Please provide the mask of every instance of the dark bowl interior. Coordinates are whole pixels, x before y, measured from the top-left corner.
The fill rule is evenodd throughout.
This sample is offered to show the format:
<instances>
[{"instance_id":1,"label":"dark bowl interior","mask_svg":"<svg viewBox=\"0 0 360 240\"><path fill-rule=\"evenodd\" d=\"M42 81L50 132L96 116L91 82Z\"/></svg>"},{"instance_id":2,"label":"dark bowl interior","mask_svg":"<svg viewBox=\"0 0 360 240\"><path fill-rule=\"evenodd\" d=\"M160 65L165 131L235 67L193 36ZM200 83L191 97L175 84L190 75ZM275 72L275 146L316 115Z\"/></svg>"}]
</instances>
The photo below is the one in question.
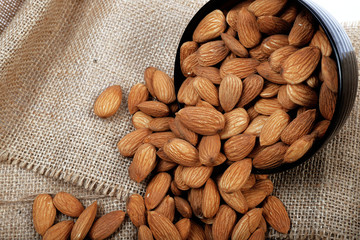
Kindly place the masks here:
<instances>
[{"instance_id":1,"label":"dark bowl interior","mask_svg":"<svg viewBox=\"0 0 360 240\"><path fill-rule=\"evenodd\" d=\"M337 103L335 113L327 132L321 140L316 141L314 145L302 158L295 162L290 164L285 164L272 169L252 169L255 174L268 174L282 172L293 168L303 163L308 160L318 151L328 143L339 131L344 124L351 111L355 101L358 82L358 73L356 56L349 38L339 23L327 12L316 4L309 0L298 0L299 5L310 11L324 30L329 39L333 49L333 55L336 60L339 72L339 87ZM192 40L192 35L199 22L209 13L216 9L226 12L241 1L237 0L211 0L201 8L191 20L185 30L178 46L175 64L175 70L174 75L176 92L178 91L182 83L186 79L182 74L180 66L180 47L184 42Z\"/></svg>"}]
</instances>

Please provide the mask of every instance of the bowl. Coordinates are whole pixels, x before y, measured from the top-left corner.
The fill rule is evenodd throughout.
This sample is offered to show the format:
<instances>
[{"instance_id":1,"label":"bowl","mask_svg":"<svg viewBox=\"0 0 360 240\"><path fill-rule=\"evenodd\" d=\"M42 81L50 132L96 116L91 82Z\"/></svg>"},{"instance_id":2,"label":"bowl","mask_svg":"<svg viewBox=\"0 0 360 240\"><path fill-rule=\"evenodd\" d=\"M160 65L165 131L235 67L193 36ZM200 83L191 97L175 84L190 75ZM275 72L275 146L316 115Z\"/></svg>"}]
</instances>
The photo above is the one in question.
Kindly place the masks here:
<instances>
[{"instance_id":1,"label":"bowl","mask_svg":"<svg viewBox=\"0 0 360 240\"><path fill-rule=\"evenodd\" d=\"M301 164L310 159L313 155L324 147L339 131L344 124L351 111L355 101L358 82L358 73L356 56L350 40L343 28L329 13L310 0L297 0L299 6L308 10L315 18L323 29L329 40L333 49L332 57L335 59L338 69L339 90L338 91L336 109L328 130L323 138L315 142L313 146L302 158L295 162L288 164L284 164L278 167L270 169L253 169L253 173L258 174L269 174L281 172L291 169ZM187 41L191 41L193 33L198 24L204 17L215 9L219 9L225 12L230 10L232 7L241 2L238 0L211 0L200 9L190 21L183 34L180 41L175 61L174 76L176 93L178 91L182 83L187 78L183 76L180 65L180 48L183 43Z\"/></svg>"}]
</instances>

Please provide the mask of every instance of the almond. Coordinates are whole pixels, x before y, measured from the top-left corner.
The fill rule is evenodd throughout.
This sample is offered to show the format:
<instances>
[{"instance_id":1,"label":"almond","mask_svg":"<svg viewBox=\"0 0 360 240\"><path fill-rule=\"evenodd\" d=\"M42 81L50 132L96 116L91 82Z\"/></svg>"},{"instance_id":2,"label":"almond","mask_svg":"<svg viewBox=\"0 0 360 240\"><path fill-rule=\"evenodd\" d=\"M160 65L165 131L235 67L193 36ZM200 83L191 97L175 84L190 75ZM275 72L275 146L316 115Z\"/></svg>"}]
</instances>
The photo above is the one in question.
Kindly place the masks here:
<instances>
[{"instance_id":1,"label":"almond","mask_svg":"<svg viewBox=\"0 0 360 240\"><path fill-rule=\"evenodd\" d=\"M197 57L199 65L202 66L207 67L215 65L225 59L229 52L229 50L226 46L224 41L220 40L216 41L213 41L205 43L198 49L197 53Z\"/></svg>"},{"instance_id":2,"label":"almond","mask_svg":"<svg viewBox=\"0 0 360 240\"><path fill-rule=\"evenodd\" d=\"M81 240L85 238L89 231L95 219L97 210L97 201L95 201L83 211L75 223L71 232L71 240Z\"/></svg>"},{"instance_id":3,"label":"almond","mask_svg":"<svg viewBox=\"0 0 360 240\"><path fill-rule=\"evenodd\" d=\"M113 85L104 90L98 97L95 102L94 107L94 113L98 116L102 118L106 118L114 115L119 108L121 104L122 98L122 90L120 86L118 85Z\"/></svg>"},{"instance_id":4,"label":"almond","mask_svg":"<svg viewBox=\"0 0 360 240\"><path fill-rule=\"evenodd\" d=\"M273 83L278 84L285 84L287 83L280 74L274 71L271 67L269 62L264 62L257 66L256 69L257 71L259 75L260 75L267 80Z\"/></svg>"},{"instance_id":5,"label":"almond","mask_svg":"<svg viewBox=\"0 0 360 240\"><path fill-rule=\"evenodd\" d=\"M287 93L291 101L301 106L308 107L316 107L318 103L318 96L315 90L304 84L300 84L292 85L288 84L287 87Z\"/></svg>"},{"instance_id":6,"label":"almond","mask_svg":"<svg viewBox=\"0 0 360 240\"><path fill-rule=\"evenodd\" d=\"M317 47L313 47L305 47L297 51L288 57L284 62L281 69L281 75L286 81L291 84L297 84L302 82L308 79L312 75L318 64L321 56L320 51Z\"/></svg>"},{"instance_id":7,"label":"almond","mask_svg":"<svg viewBox=\"0 0 360 240\"><path fill-rule=\"evenodd\" d=\"M202 77L207 79L211 81L212 83L216 84L220 84L222 80L222 79L220 76L220 71L218 68L214 67L210 67L196 66L193 70L196 76Z\"/></svg>"},{"instance_id":8,"label":"almond","mask_svg":"<svg viewBox=\"0 0 360 240\"><path fill-rule=\"evenodd\" d=\"M174 201L175 199L175 204L176 210L180 213L182 217L187 218L191 218L192 216L192 212L191 207L188 201L180 197L176 196L175 195Z\"/></svg>"},{"instance_id":9,"label":"almond","mask_svg":"<svg viewBox=\"0 0 360 240\"><path fill-rule=\"evenodd\" d=\"M251 159L244 159L244 160L236 162L229 166L225 171L221 177L219 183L219 189L227 193L232 192L234 192L240 190L248 178L251 172L252 167L252 163Z\"/></svg>"},{"instance_id":10,"label":"almond","mask_svg":"<svg viewBox=\"0 0 360 240\"><path fill-rule=\"evenodd\" d=\"M167 173L163 172L159 173L155 176L153 178L148 185L146 189L145 198L145 205L148 210L151 210L158 206L166 194L170 186L171 180L171 176Z\"/></svg>"},{"instance_id":11,"label":"almond","mask_svg":"<svg viewBox=\"0 0 360 240\"><path fill-rule=\"evenodd\" d=\"M214 106L207 102L200 99L199 100L195 106L198 107L211 108L209 109L217 110Z\"/></svg>"},{"instance_id":12,"label":"almond","mask_svg":"<svg viewBox=\"0 0 360 240\"><path fill-rule=\"evenodd\" d=\"M215 10L210 13L203 19L201 21L196 28L193 34L193 40L200 43L202 42L206 42L212 39L219 37L221 33L223 33L226 29L226 24L225 17L222 11L218 10Z\"/></svg>"},{"instance_id":13,"label":"almond","mask_svg":"<svg viewBox=\"0 0 360 240\"><path fill-rule=\"evenodd\" d=\"M280 87L280 85L269 82L266 82L264 87L261 93L260 92L260 97L265 98L271 98L277 95Z\"/></svg>"},{"instance_id":14,"label":"almond","mask_svg":"<svg viewBox=\"0 0 360 240\"><path fill-rule=\"evenodd\" d=\"M201 163L207 166L214 166L214 162L215 164L220 152L221 146L221 140L219 134L214 134L216 135L208 136L203 136L200 142L198 147L199 153L199 158Z\"/></svg>"},{"instance_id":15,"label":"almond","mask_svg":"<svg viewBox=\"0 0 360 240\"><path fill-rule=\"evenodd\" d=\"M182 62L181 67L182 72L185 77L195 76L194 71L193 69L200 64L198 62L197 53L195 52L193 53L187 57L186 57L184 61Z\"/></svg>"},{"instance_id":16,"label":"almond","mask_svg":"<svg viewBox=\"0 0 360 240\"><path fill-rule=\"evenodd\" d=\"M263 210L259 208L255 208L246 213L238 222L235 226L233 230L231 238L234 239L248 239L252 233L256 230L260 223L262 215Z\"/></svg>"},{"instance_id":17,"label":"almond","mask_svg":"<svg viewBox=\"0 0 360 240\"><path fill-rule=\"evenodd\" d=\"M55 195L55 196L53 200L53 203L56 208L62 213L68 216L73 217L79 217L80 215L84 210L84 208L80 201L77 198L70 194L65 192L60 192Z\"/></svg>"},{"instance_id":18,"label":"almond","mask_svg":"<svg viewBox=\"0 0 360 240\"><path fill-rule=\"evenodd\" d=\"M245 198L240 190L230 193L225 193L225 192L220 190L220 193L223 200L232 208L236 211L242 214L245 214L248 210L248 206Z\"/></svg>"},{"instance_id":19,"label":"almond","mask_svg":"<svg viewBox=\"0 0 360 240\"><path fill-rule=\"evenodd\" d=\"M89 233L89 237L93 240L101 240L105 239L115 232L120 226L122 223L125 217L125 213L122 211L113 211L103 216L94 222L94 223Z\"/></svg>"},{"instance_id":20,"label":"almond","mask_svg":"<svg viewBox=\"0 0 360 240\"><path fill-rule=\"evenodd\" d=\"M146 219L145 214L146 212L145 205L143 197L138 194L134 194L130 196L127 201L127 209L126 211L132 223L137 227L139 227L146 224Z\"/></svg>"},{"instance_id":21,"label":"almond","mask_svg":"<svg viewBox=\"0 0 360 240\"><path fill-rule=\"evenodd\" d=\"M257 18L257 24L258 22L260 32L270 35L285 33L289 32L290 28L290 24L288 22L281 18L273 16L261 16Z\"/></svg>"},{"instance_id":22,"label":"almond","mask_svg":"<svg viewBox=\"0 0 360 240\"><path fill-rule=\"evenodd\" d=\"M320 112L323 117L328 120L331 120L333 116L335 111L337 98L335 94L329 89L325 83L323 83L320 90L319 102L319 106Z\"/></svg>"},{"instance_id":23,"label":"almond","mask_svg":"<svg viewBox=\"0 0 360 240\"><path fill-rule=\"evenodd\" d=\"M248 126L250 119L245 109L241 108L237 108L229 112L224 114L225 120L225 127L220 133L221 140L222 139L227 139L238 134L243 132Z\"/></svg>"},{"instance_id":24,"label":"almond","mask_svg":"<svg viewBox=\"0 0 360 240\"><path fill-rule=\"evenodd\" d=\"M330 124L330 121L328 120L325 120L321 121L317 123L312 131L311 135L312 135L316 138L322 138L325 134Z\"/></svg>"},{"instance_id":25,"label":"almond","mask_svg":"<svg viewBox=\"0 0 360 240\"><path fill-rule=\"evenodd\" d=\"M285 111L281 110L278 110L272 114L268 119L263 127L261 131L259 141L260 139L260 145L262 146L266 146L274 144L280 140L280 137L282 132L287 126L290 122L290 117Z\"/></svg>"},{"instance_id":26,"label":"almond","mask_svg":"<svg viewBox=\"0 0 360 240\"><path fill-rule=\"evenodd\" d=\"M208 224L206 224L204 229L205 235L206 236L205 239L208 240L213 240L212 231L212 225Z\"/></svg>"},{"instance_id":27,"label":"almond","mask_svg":"<svg viewBox=\"0 0 360 240\"><path fill-rule=\"evenodd\" d=\"M332 53L332 48L330 43L326 35L323 31L318 30L314 35L309 45L312 46L318 47L320 50L323 56L330 57Z\"/></svg>"},{"instance_id":28,"label":"almond","mask_svg":"<svg viewBox=\"0 0 360 240\"><path fill-rule=\"evenodd\" d=\"M67 221L63 221L56 224L49 228L46 232L43 237L44 240L67 240L69 237L74 224L74 222L73 220L69 220Z\"/></svg>"},{"instance_id":29,"label":"almond","mask_svg":"<svg viewBox=\"0 0 360 240\"><path fill-rule=\"evenodd\" d=\"M196 91L201 98L211 104L215 106L219 106L219 98L218 91L214 84L209 80L205 78L201 77L196 77L193 82L193 85Z\"/></svg>"},{"instance_id":30,"label":"almond","mask_svg":"<svg viewBox=\"0 0 360 240\"><path fill-rule=\"evenodd\" d=\"M133 126L137 129L144 128L149 128L149 124L153 119L152 117L140 111L137 111L132 117L132 122Z\"/></svg>"},{"instance_id":31,"label":"almond","mask_svg":"<svg viewBox=\"0 0 360 240\"><path fill-rule=\"evenodd\" d=\"M237 24L236 28L238 32L238 34L239 40L242 45L247 48L251 48L254 47L260 43L261 39L261 34L259 30L259 27L254 14L243 7L238 13L237 20Z\"/></svg>"},{"instance_id":32,"label":"almond","mask_svg":"<svg viewBox=\"0 0 360 240\"><path fill-rule=\"evenodd\" d=\"M33 212L32 210L33 218L33 222L35 230L41 235L44 235L47 230L53 225L55 219L56 213L56 209L53 204L53 200L51 196L47 194L39 194L35 199L33 205Z\"/></svg>"},{"instance_id":33,"label":"almond","mask_svg":"<svg viewBox=\"0 0 360 240\"><path fill-rule=\"evenodd\" d=\"M254 135L258 137L259 136L262 129L269 117L268 116L260 115L258 116L252 120L252 121L244 132L245 134Z\"/></svg>"},{"instance_id":34,"label":"almond","mask_svg":"<svg viewBox=\"0 0 360 240\"><path fill-rule=\"evenodd\" d=\"M270 67L276 72L280 72L281 71L281 67L287 58L298 50L296 47L292 46L285 46L276 50L270 55L269 60Z\"/></svg>"},{"instance_id":35,"label":"almond","mask_svg":"<svg viewBox=\"0 0 360 240\"><path fill-rule=\"evenodd\" d=\"M303 136L308 134L311 130L316 117L316 110L314 109L306 111L295 118L283 131L281 135L281 140L285 143L289 145L293 144L294 142Z\"/></svg>"},{"instance_id":36,"label":"almond","mask_svg":"<svg viewBox=\"0 0 360 240\"><path fill-rule=\"evenodd\" d=\"M293 24L297 16L297 7L293 5L290 5L290 6L286 8L280 16L280 18L284 19L286 21L291 24Z\"/></svg>"},{"instance_id":37,"label":"almond","mask_svg":"<svg viewBox=\"0 0 360 240\"><path fill-rule=\"evenodd\" d=\"M250 240L265 240L265 231L263 229L259 228L254 232L252 233L249 239Z\"/></svg>"},{"instance_id":38,"label":"almond","mask_svg":"<svg viewBox=\"0 0 360 240\"><path fill-rule=\"evenodd\" d=\"M286 109L295 109L298 105L291 101L291 100L287 92L287 88L286 85L282 85L279 89L277 97L277 99L281 106Z\"/></svg>"},{"instance_id":39,"label":"almond","mask_svg":"<svg viewBox=\"0 0 360 240\"><path fill-rule=\"evenodd\" d=\"M265 148L256 155L253 160L253 166L260 169L265 169L274 168L280 165L283 161L284 156L288 148L289 147L284 144L280 142Z\"/></svg>"},{"instance_id":40,"label":"almond","mask_svg":"<svg viewBox=\"0 0 360 240\"><path fill-rule=\"evenodd\" d=\"M256 72L256 68L259 64L259 61L255 59L251 58L234 58L221 65L220 71L220 75L223 79L226 75L232 74L235 75L240 78L245 78Z\"/></svg>"},{"instance_id":41,"label":"almond","mask_svg":"<svg viewBox=\"0 0 360 240\"><path fill-rule=\"evenodd\" d=\"M153 67L149 67L147 68L146 68L144 72L144 76L145 84L150 94L154 97L155 97L155 95L154 90L152 85L153 83L153 75L157 69Z\"/></svg>"},{"instance_id":42,"label":"almond","mask_svg":"<svg viewBox=\"0 0 360 240\"><path fill-rule=\"evenodd\" d=\"M186 218L182 218L184 219L179 220L175 225L180 234L182 239L184 240L188 239L190 233L191 227L191 223L190 219Z\"/></svg>"},{"instance_id":43,"label":"almond","mask_svg":"<svg viewBox=\"0 0 360 240\"><path fill-rule=\"evenodd\" d=\"M236 219L236 215L235 211L230 208L229 206L225 205L221 205L217 214L215 218L215 220L212 226L212 233L214 240L227 240L229 237L234 226Z\"/></svg>"},{"instance_id":44,"label":"almond","mask_svg":"<svg viewBox=\"0 0 360 240\"><path fill-rule=\"evenodd\" d=\"M203 192L203 188L192 188L188 193L188 200L190 204L194 215L199 218L203 218L202 210L201 203L202 205Z\"/></svg>"},{"instance_id":45,"label":"almond","mask_svg":"<svg viewBox=\"0 0 360 240\"><path fill-rule=\"evenodd\" d=\"M149 92L147 88L144 84L140 83L138 83L131 88L128 98L128 107L130 114L134 114L135 113L139 110L137 106L139 104L145 101L149 98Z\"/></svg>"},{"instance_id":46,"label":"almond","mask_svg":"<svg viewBox=\"0 0 360 240\"><path fill-rule=\"evenodd\" d=\"M234 136L225 142L224 147L224 151L227 158L231 161L238 161L242 160L251 152L255 145L256 137L257 136L245 134L239 134L241 135Z\"/></svg>"},{"instance_id":47,"label":"almond","mask_svg":"<svg viewBox=\"0 0 360 240\"><path fill-rule=\"evenodd\" d=\"M289 44L291 45L300 47L305 45L305 44L309 43L313 36L314 32L315 31L313 22L314 20L311 14L305 11L303 11L299 14L298 14L296 18L292 28L289 34Z\"/></svg>"},{"instance_id":48,"label":"almond","mask_svg":"<svg viewBox=\"0 0 360 240\"><path fill-rule=\"evenodd\" d=\"M193 41L188 41L184 43L183 43L181 47L180 48L180 64L182 64L185 59L192 54L196 52L199 46L197 45L199 44Z\"/></svg>"},{"instance_id":49,"label":"almond","mask_svg":"<svg viewBox=\"0 0 360 240\"><path fill-rule=\"evenodd\" d=\"M310 76L306 81L306 83L309 87L313 88L317 88L319 86L319 82L320 82L318 77L315 75Z\"/></svg>"},{"instance_id":50,"label":"almond","mask_svg":"<svg viewBox=\"0 0 360 240\"><path fill-rule=\"evenodd\" d=\"M156 70L153 76L153 88L157 99L162 102L166 104L173 103L176 99L175 91L174 82L167 74L159 70Z\"/></svg>"},{"instance_id":51,"label":"almond","mask_svg":"<svg viewBox=\"0 0 360 240\"><path fill-rule=\"evenodd\" d=\"M261 115L255 110L254 106L251 106L251 107L247 109L247 112L250 118L250 121L254 119L258 116Z\"/></svg>"},{"instance_id":52,"label":"almond","mask_svg":"<svg viewBox=\"0 0 360 240\"><path fill-rule=\"evenodd\" d=\"M184 182L182 178L182 172L184 168L183 166L179 165L178 165L174 172L174 181L176 185L178 188L179 189L185 191L189 189L189 185L188 187Z\"/></svg>"},{"instance_id":53,"label":"almond","mask_svg":"<svg viewBox=\"0 0 360 240\"><path fill-rule=\"evenodd\" d=\"M179 165L177 163L171 162L164 160L160 159L162 160L159 160L156 166L156 172L166 172L174 168Z\"/></svg>"},{"instance_id":54,"label":"almond","mask_svg":"<svg viewBox=\"0 0 360 240\"><path fill-rule=\"evenodd\" d=\"M267 231L267 224L265 218L262 216L259 226L259 228L263 230L264 233L268 232Z\"/></svg>"},{"instance_id":55,"label":"almond","mask_svg":"<svg viewBox=\"0 0 360 240\"><path fill-rule=\"evenodd\" d=\"M143 142L145 143L149 143L153 145L158 148L162 148L169 140L175 138L176 136L171 132L156 132L158 133L153 133L144 138Z\"/></svg>"},{"instance_id":56,"label":"almond","mask_svg":"<svg viewBox=\"0 0 360 240\"><path fill-rule=\"evenodd\" d=\"M338 79L337 66L335 61L329 57L324 56L322 57L321 66L321 79L327 86L332 92L337 93L338 91Z\"/></svg>"},{"instance_id":57,"label":"almond","mask_svg":"<svg viewBox=\"0 0 360 240\"><path fill-rule=\"evenodd\" d=\"M312 146L314 141L314 137L311 135L306 135L302 137L294 142L288 149L284 157L284 162L286 163L290 163L294 162L298 160L302 157L309 151Z\"/></svg>"},{"instance_id":58,"label":"almond","mask_svg":"<svg viewBox=\"0 0 360 240\"><path fill-rule=\"evenodd\" d=\"M193 84L194 78L187 78L182 84L178 92L178 100L180 103L184 103L188 105L194 105L197 103L200 98Z\"/></svg>"},{"instance_id":59,"label":"almond","mask_svg":"<svg viewBox=\"0 0 360 240\"><path fill-rule=\"evenodd\" d=\"M248 0L241 2L236 5L227 13L226 17L226 21L231 28L236 30L237 28L238 12L239 12L241 8L245 7L246 9L252 2L252 0Z\"/></svg>"},{"instance_id":60,"label":"almond","mask_svg":"<svg viewBox=\"0 0 360 240\"><path fill-rule=\"evenodd\" d=\"M166 104L156 101L146 101L137 105L138 108L144 113L153 117L166 117L169 113L170 112L168 107Z\"/></svg>"},{"instance_id":61,"label":"almond","mask_svg":"<svg viewBox=\"0 0 360 240\"><path fill-rule=\"evenodd\" d=\"M198 107L189 107L182 109L176 114L179 118L182 123L189 129L199 134L204 135L213 135L221 131L225 126L225 118L221 113L216 110L206 108Z\"/></svg>"},{"instance_id":62,"label":"almond","mask_svg":"<svg viewBox=\"0 0 360 240\"><path fill-rule=\"evenodd\" d=\"M200 166L198 167L185 167L182 171L182 178L184 183L191 188L198 188L204 185L211 175L213 170L213 167Z\"/></svg>"},{"instance_id":63,"label":"almond","mask_svg":"<svg viewBox=\"0 0 360 240\"><path fill-rule=\"evenodd\" d=\"M270 55L275 51L285 46L289 45L288 38L288 36L287 35L277 34L278 35L273 35L266 38L262 41L261 46L261 51L268 55Z\"/></svg>"},{"instance_id":64,"label":"almond","mask_svg":"<svg viewBox=\"0 0 360 240\"><path fill-rule=\"evenodd\" d=\"M153 240L153 236L151 230L145 225L141 225L138 230L138 239L141 240Z\"/></svg>"},{"instance_id":65,"label":"almond","mask_svg":"<svg viewBox=\"0 0 360 240\"><path fill-rule=\"evenodd\" d=\"M216 214L220 206L220 197L218 189L216 184L211 178L207 180L207 181L204 188L202 202L202 212L204 217L207 218L213 218Z\"/></svg>"},{"instance_id":66,"label":"almond","mask_svg":"<svg viewBox=\"0 0 360 240\"><path fill-rule=\"evenodd\" d=\"M182 191L178 188L174 180L171 182L171 183L170 187L171 191L175 196L179 196L182 195ZM177 164L176 166L178 166Z\"/></svg>"},{"instance_id":67,"label":"almond","mask_svg":"<svg viewBox=\"0 0 360 240\"><path fill-rule=\"evenodd\" d=\"M151 144L145 143L139 147L135 154L132 162L128 169L130 178L135 181L139 183L143 181L152 171L155 168L156 164L156 151L155 147Z\"/></svg>"},{"instance_id":68,"label":"almond","mask_svg":"<svg viewBox=\"0 0 360 240\"><path fill-rule=\"evenodd\" d=\"M171 117L165 117L163 118L156 118L152 119L152 120L149 124L149 129L153 131L159 132L163 131L167 131L170 130L169 123L169 119L170 121Z\"/></svg>"},{"instance_id":69,"label":"almond","mask_svg":"<svg viewBox=\"0 0 360 240\"><path fill-rule=\"evenodd\" d=\"M179 132L180 137L185 140L192 144L194 146L196 146L198 142L198 135L194 132L184 126L181 122L178 117L175 117L175 122L176 128Z\"/></svg>"},{"instance_id":70,"label":"almond","mask_svg":"<svg viewBox=\"0 0 360 240\"><path fill-rule=\"evenodd\" d=\"M158 240L165 239L169 239L180 240L182 239L177 229L173 223L167 218L161 214L158 213L154 211L150 211L149 213L148 211L148 220L149 226L152 232L155 239L160 239Z\"/></svg>"},{"instance_id":71,"label":"almond","mask_svg":"<svg viewBox=\"0 0 360 240\"><path fill-rule=\"evenodd\" d=\"M234 75L228 75L223 78L223 79L220 85L219 90L219 97L220 103L225 112L228 112L232 110L238 102L241 96L243 88L243 85L241 79Z\"/></svg>"},{"instance_id":72,"label":"almond","mask_svg":"<svg viewBox=\"0 0 360 240\"><path fill-rule=\"evenodd\" d=\"M249 103L257 97L261 92L263 88L264 83L264 79L260 76L256 74L255 74L248 76L243 82L243 89L240 100L237 106L238 107L243 107Z\"/></svg>"},{"instance_id":73,"label":"almond","mask_svg":"<svg viewBox=\"0 0 360 240\"><path fill-rule=\"evenodd\" d=\"M284 7L287 2L287 0L255 0L248 8L249 10L254 13L257 17L261 16L270 15L275 15Z\"/></svg>"},{"instance_id":74,"label":"almond","mask_svg":"<svg viewBox=\"0 0 360 240\"><path fill-rule=\"evenodd\" d=\"M248 52L246 48L233 36L227 33L223 33L222 32L221 37L224 42L226 46L231 52L240 57L247 57L249 53ZM230 27L229 29L231 29Z\"/></svg>"},{"instance_id":75,"label":"almond","mask_svg":"<svg viewBox=\"0 0 360 240\"><path fill-rule=\"evenodd\" d=\"M184 140L176 138L172 138L174 139L170 139L164 146L163 149L165 154L173 161L183 166L200 166L201 164L199 160L199 154L197 149L192 145L188 142Z\"/></svg>"},{"instance_id":76,"label":"almond","mask_svg":"<svg viewBox=\"0 0 360 240\"><path fill-rule=\"evenodd\" d=\"M155 209L154 211L161 214L166 217L172 222L173 222L175 214L175 207L174 198L173 198L168 195L167 195Z\"/></svg>"},{"instance_id":77,"label":"almond","mask_svg":"<svg viewBox=\"0 0 360 240\"><path fill-rule=\"evenodd\" d=\"M261 45L259 45L256 47L251 49L249 52L250 57L256 59L261 62L263 62L267 60L269 56L268 54L264 53L261 49Z\"/></svg>"},{"instance_id":78,"label":"almond","mask_svg":"<svg viewBox=\"0 0 360 240\"><path fill-rule=\"evenodd\" d=\"M274 113L275 111L280 110L285 110L280 104L277 99L278 98L272 98L268 99L261 99L256 102L254 106L255 111L263 115L270 115Z\"/></svg>"},{"instance_id":79,"label":"almond","mask_svg":"<svg viewBox=\"0 0 360 240\"><path fill-rule=\"evenodd\" d=\"M268 196L263 205L263 214L267 222L277 231L281 233L286 234L289 232L290 228L290 220L287 212L284 205L283 204L277 197L273 196Z\"/></svg>"},{"instance_id":80,"label":"almond","mask_svg":"<svg viewBox=\"0 0 360 240\"><path fill-rule=\"evenodd\" d=\"M271 180L266 178L264 179L258 179L254 186L253 185L253 189L260 190L264 192L265 192L266 196L268 196L272 194L274 187L274 186ZM259 176L258 174L257 176Z\"/></svg>"},{"instance_id":81,"label":"almond","mask_svg":"<svg viewBox=\"0 0 360 240\"><path fill-rule=\"evenodd\" d=\"M252 189L245 190L242 192L245 199L249 208L250 209L254 208L260 204L267 196L266 192L260 189L254 188L250 188Z\"/></svg>"},{"instance_id":82,"label":"almond","mask_svg":"<svg viewBox=\"0 0 360 240\"><path fill-rule=\"evenodd\" d=\"M190 232L188 238L190 240L203 239L205 240L205 233L203 228L199 225L192 221L191 222L191 227Z\"/></svg>"}]
</instances>

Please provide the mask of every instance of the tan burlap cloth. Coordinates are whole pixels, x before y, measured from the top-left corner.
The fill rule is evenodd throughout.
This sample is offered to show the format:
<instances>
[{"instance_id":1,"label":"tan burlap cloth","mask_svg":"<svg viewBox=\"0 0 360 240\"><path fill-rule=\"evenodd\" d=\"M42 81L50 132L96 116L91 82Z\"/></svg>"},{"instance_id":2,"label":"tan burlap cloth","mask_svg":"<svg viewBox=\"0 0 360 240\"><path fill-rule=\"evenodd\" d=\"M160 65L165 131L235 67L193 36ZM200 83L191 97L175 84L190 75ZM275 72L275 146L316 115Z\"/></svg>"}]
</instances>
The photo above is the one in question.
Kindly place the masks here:
<instances>
[{"instance_id":1,"label":"tan burlap cloth","mask_svg":"<svg viewBox=\"0 0 360 240\"><path fill-rule=\"evenodd\" d=\"M67 191L77 196L87 205L95 199L99 199L99 216L112 210L125 209L126 195L133 193L144 193L145 184L137 184L129 180L127 169L131 160L120 156L115 145L123 135L133 130L126 100L131 86L143 80L143 70L150 65L157 67L172 75L174 59L178 41L186 25L196 11L204 4L207 0L109 0L105 1L87 0L68 1L54 0L0 0L0 217L0 239L38 239L31 222L31 207L34 197L40 193L55 193L59 191ZM275 239L360 239L360 139L360 98L358 93L357 101L349 120L337 137L328 144L326 148L305 164L293 170L273 177L275 184L275 193L287 206L292 222L292 232L286 236L270 232L269 237ZM101 91L111 84L120 84L123 90L123 105L115 116L105 120L94 116L92 108L94 101ZM360 24L344 24L358 54L360 49ZM115 233L114 239L136 239L136 231L127 219L119 232Z\"/></svg>"}]
</instances>

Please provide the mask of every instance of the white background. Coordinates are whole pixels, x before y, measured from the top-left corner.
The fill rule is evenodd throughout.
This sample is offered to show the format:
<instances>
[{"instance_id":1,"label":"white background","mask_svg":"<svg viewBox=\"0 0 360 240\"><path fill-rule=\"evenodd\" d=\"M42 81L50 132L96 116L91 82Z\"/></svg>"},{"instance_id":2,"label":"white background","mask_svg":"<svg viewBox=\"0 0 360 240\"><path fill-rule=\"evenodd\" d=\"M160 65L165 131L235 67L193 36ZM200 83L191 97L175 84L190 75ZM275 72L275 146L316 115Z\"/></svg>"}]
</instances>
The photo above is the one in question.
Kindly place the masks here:
<instances>
[{"instance_id":1,"label":"white background","mask_svg":"<svg viewBox=\"0 0 360 240\"><path fill-rule=\"evenodd\" d=\"M360 21L360 1L358 0L311 0L325 9L330 13L340 22L345 22Z\"/></svg>"}]
</instances>

